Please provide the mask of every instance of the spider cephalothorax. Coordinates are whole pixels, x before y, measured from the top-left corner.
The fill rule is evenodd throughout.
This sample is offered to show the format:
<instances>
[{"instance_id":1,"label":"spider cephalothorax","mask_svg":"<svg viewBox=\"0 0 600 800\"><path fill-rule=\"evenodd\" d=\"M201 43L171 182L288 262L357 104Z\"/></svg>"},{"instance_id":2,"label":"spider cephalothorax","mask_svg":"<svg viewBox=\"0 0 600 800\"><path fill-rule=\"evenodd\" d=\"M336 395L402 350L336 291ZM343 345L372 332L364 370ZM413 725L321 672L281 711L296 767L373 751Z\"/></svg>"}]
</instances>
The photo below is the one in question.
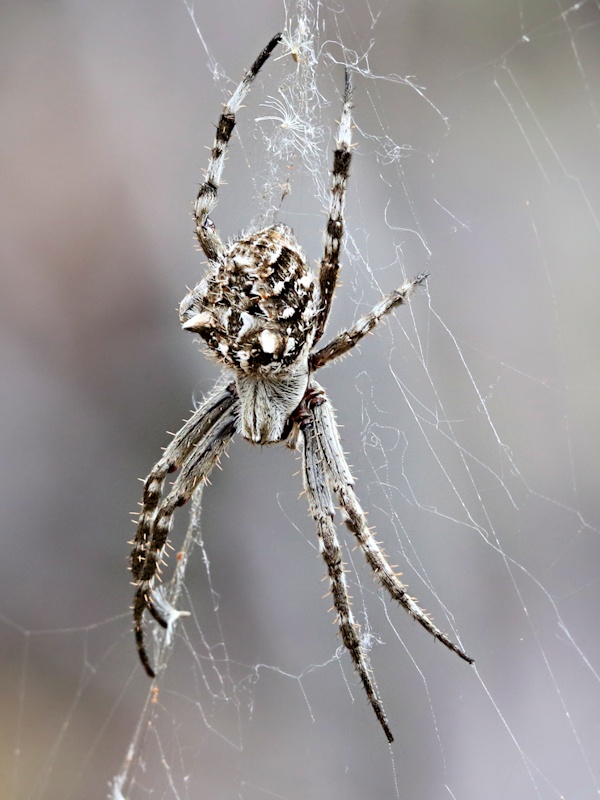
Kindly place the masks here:
<instances>
[{"instance_id":1,"label":"spider cephalothorax","mask_svg":"<svg viewBox=\"0 0 600 800\"><path fill-rule=\"evenodd\" d=\"M370 313L315 352L314 348L324 332L336 284L343 233L344 200L351 158L351 85L348 70L334 156L329 215L325 232L324 253L317 276L311 272L289 227L277 224L224 245L209 215L216 203L226 150L235 125L235 116L254 78L282 37L278 35L271 40L244 77L221 114L206 175L195 204L196 234L209 263L206 276L181 302L180 317L183 329L199 334L211 354L231 377L224 389L221 381L175 436L147 478L131 558L131 569L136 585L134 601L134 629L140 658L148 675L155 677L145 647L142 620L146 608L163 627L168 626L152 595L175 509L188 501L200 483L205 480L236 432L251 442L263 444L283 441L302 450L305 489L327 570L343 643L349 652L369 700L390 742L394 740L369 670L368 658L351 610L339 541L334 523L336 495L343 519L383 588L434 637L471 664L472 659L441 631L408 593L367 526L341 445L332 406L313 372L352 349L389 312L406 301L427 276L424 272L384 297ZM180 469L167 496L162 497L166 475Z\"/></svg>"}]
</instances>

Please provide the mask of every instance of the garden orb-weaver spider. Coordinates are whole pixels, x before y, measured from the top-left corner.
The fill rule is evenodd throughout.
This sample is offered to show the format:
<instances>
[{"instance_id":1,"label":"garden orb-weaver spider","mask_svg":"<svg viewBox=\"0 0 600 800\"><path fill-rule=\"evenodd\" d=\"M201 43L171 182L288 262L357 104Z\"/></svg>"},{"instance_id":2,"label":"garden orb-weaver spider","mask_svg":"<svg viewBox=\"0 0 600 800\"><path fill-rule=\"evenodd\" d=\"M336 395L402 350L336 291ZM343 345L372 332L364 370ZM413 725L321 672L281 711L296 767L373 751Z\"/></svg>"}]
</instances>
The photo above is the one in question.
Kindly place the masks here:
<instances>
[{"instance_id":1,"label":"garden orb-weaver spider","mask_svg":"<svg viewBox=\"0 0 600 800\"><path fill-rule=\"evenodd\" d=\"M198 334L208 347L208 353L223 366L231 381L224 387L221 381L175 436L145 481L142 507L131 556L131 569L136 586L133 608L135 637L141 661L150 678L155 676L144 644L143 615L146 608L161 626L168 627L152 591L176 509L188 501L200 483L206 479L236 432L255 445L285 442L302 451L304 484L327 570L343 643L349 652L369 701L390 743L394 740L370 673L369 662L352 613L334 520L336 496L345 524L353 534L380 584L432 635L470 664L474 661L438 627L408 593L369 530L354 490L354 482L341 447L333 410L323 389L314 378L315 371L352 349L388 313L405 302L428 275L423 272L383 298L371 312L320 349L314 349L324 332L336 286L344 227L344 202L351 158L351 123L352 87L348 69L333 161L330 207L325 234L324 252L317 276L313 275L291 230L281 223L223 244L209 215L216 206L226 152L236 121L235 116L261 67L282 38L279 33L271 40L242 79L220 116L205 178L195 202L196 235L209 264L205 278L181 301L180 318L183 329ZM180 469L168 495L162 496L166 475Z\"/></svg>"}]
</instances>

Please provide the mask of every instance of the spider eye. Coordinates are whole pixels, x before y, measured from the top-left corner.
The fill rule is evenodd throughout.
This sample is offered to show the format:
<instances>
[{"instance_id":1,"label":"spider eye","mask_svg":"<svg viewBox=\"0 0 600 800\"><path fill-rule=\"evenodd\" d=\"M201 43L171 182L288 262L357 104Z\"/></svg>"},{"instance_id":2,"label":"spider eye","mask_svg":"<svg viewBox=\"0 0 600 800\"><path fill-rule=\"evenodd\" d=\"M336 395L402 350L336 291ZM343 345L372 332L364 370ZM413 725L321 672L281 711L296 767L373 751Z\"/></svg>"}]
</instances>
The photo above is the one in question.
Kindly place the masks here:
<instances>
[{"instance_id":1,"label":"spider eye","mask_svg":"<svg viewBox=\"0 0 600 800\"><path fill-rule=\"evenodd\" d=\"M214 223L211 218L207 216L203 226L204 228L210 230L208 231L214 232L216 231L216 227Z\"/></svg>"}]
</instances>

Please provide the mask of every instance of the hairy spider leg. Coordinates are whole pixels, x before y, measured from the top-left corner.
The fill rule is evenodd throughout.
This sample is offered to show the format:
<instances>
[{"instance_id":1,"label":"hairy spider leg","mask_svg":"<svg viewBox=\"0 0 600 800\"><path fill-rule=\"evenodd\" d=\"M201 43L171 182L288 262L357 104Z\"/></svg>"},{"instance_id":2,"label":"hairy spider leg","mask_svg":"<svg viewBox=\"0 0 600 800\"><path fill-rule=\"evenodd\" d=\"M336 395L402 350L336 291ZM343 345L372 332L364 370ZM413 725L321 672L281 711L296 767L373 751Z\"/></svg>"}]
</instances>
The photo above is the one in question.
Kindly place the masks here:
<instances>
[{"instance_id":1,"label":"hairy spider leg","mask_svg":"<svg viewBox=\"0 0 600 800\"><path fill-rule=\"evenodd\" d=\"M144 484L142 504L130 559L130 568L135 580L139 580L143 571L145 558L151 537L155 513L161 498L165 479L167 475L179 469L195 445L210 429L215 422L236 400L232 385L224 389L219 387L212 391L175 436L164 452L162 457L153 467Z\"/></svg>"},{"instance_id":2,"label":"hairy spider leg","mask_svg":"<svg viewBox=\"0 0 600 800\"><path fill-rule=\"evenodd\" d=\"M326 398L323 389L313 380L308 390L318 396L320 392L324 401L320 403L308 402L314 422L314 434L318 441L323 460L323 466L328 478L331 488L337 495L346 526L355 536L359 545L376 577L392 598L399 602L402 607L434 637L470 664L475 660L468 655L432 622L429 616L408 593L408 587L399 580L367 525L365 516L354 490L354 482L342 449L337 426L331 404Z\"/></svg>"},{"instance_id":3,"label":"hairy spider leg","mask_svg":"<svg viewBox=\"0 0 600 800\"><path fill-rule=\"evenodd\" d=\"M142 620L146 607L152 615L163 627L167 627L167 623L154 606L152 599L152 583L159 569L163 549L167 541L175 510L187 502L201 481L206 480L216 463L227 447L237 428L239 407L237 402L224 411L204 437L190 453L171 489L158 508L153 527L153 533L138 575L133 607L134 632L140 659L148 675L153 678L155 673L150 663L145 647Z\"/></svg>"},{"instance_id":4,"label":"hairy spider leg","mask_svg":"<svg viewBox=\"0 0 600 800\"><path fill-rule=\"evenodd\" d=\"M350 328L340 333L324 347L310 355L310 365L313 370L319 369L335 359L345 354L358 344L379 322L382 318L399 306L408 302L415 289L428 278L428 272L422 272L415 278L408 281L382 298L367 315L363 316Z\"/></svg>"},{"instance_id":5,"label":"hairy spider leg","mask_svg":"<svg viewBox=\"0 0 600 800\"><path fill-rule=\"evenodd\" d=\"M350 72L346 68L345 75L345 84L342 111L337 133L333 164L330 207L325 233L324 254L319 269L320 307L316 322L315 344L321 338L328 319L340 265L339 260L344 230L344 219L345 197L351 159L351 130L352 86Z\"/></svg>"},{"instance_id":6,"label":"hairy spider leg","mask_svg":"<svg viewBox=\"0 0 600 800\"><path fill-rule=\"evenodd\" d=\"M337 133L332 172L330 208L324 240L324 252L318 273L318 306L310 308L297 333L286 328L287 345L300 348L298 358L278 363L284 384L296 375L298 365L304 381L292 403L282 409L282 397L276 392L269 392L269 403L255 404L256 428L277 411L282 419L276 433L252 441L294 440L298 435L303 452L304 482L328 574L344 647L348 649L370 703L390 743L393 739L370 669L367 651L361 643L359 627L352 616L340 546L335 530L333 494L337 496L346 525L355 536L379 582L424 628L470 664L473 660L436 627L399 580L367 526L342 449L332 408L321 387L309 378L309 370L315 370L350 351L388 313L405 302L428 275L424 272L386 296L364 317L311 356L308 351L324 332L336 286L344 228L343 221L346 189L351 159L352 89L350 73L346 70L342 112ZM201 482L206 480L236 431L241 429L240 378L247 378L249 359L256 355L252 349L248 350L248 364L233 363L237 383L215 390L175 437L146 480L142 506L131 556L131 568L136 584L133 609L135 636L140 659L149 677L155 677L144 643L143 616L146 609L162 627L168 626L157 597L151 596L176 508L186 503ZM235 269L228 275L227 254L209 214L215 207L227 150L236 121L236 115L256 76L282 37L279 33L267 45L243 78L219 118L204 183L200 186L195 206L198 242L216 274L237 277ZM282 235L296 247L291 231L283 226L275 226L234 244L250 248L236 268L264 261L259 237ZM188 301L198 290L201 299L208 286L206 280L183 300L181 316L184 329L206 328L211 319L207 311L198 311L194 326L189 326ZM245 304L247 299L244 290L230 308L242 319L238 338L246 335L252 320ZM258 339L258 354L273 355L279 342L274 332L266 328ZM262 286L264 303L280 296L287 283L279 278L270 286ZM280 313L287 320L303 309L299 289ZM294 282L306 293L314 280L306 274L296 280L288 269L286 280ZM169 493L163 498L165 475L182 468ZM267 381L259 376L260 361L256 362L256 380ZM306 266L300 250L296 248L300 265ZM220 321L227 329L228 317Z\"/></svg>"},{"instance_id":7,"label":"hairy spider leg","mask_svg":"<svg viewBox=\"0 0 600 800\"><path fill-rule=\"evenodd\" d=\"M323 467L323 457L313 411L302 414L299 422L303 440L304 482L311 515L316 525L320 551L326 565L330 582L330 588L338 618L339 628L345 648L349 652L370 703L390 743L394 740L382 704L378 696L374 682L370 674L370 667L367 656L360 642L359 627L355 621L351 610L340 545L336 533L334 522L334 507L332 497Z\"/></svg>"},{"instance_id":8,"label":"hairy spider leg","mask_svg":"<svg viewBox=\"0 0 600 800\"><path fill-rule=\"evenodd\" d=\"M281 40L282 36L279 32L269 42L246 73L231 97L224 107L218 122L216 133L204 181L200 187L195 204L194 211L196 223L196 232L200 246L209 260L218 261L224 253L224 246L209 215L218 202L218 192L229 142L236 123L236 113L240 108L255 78L273 50Z\"/></svg>"}]
</instances>

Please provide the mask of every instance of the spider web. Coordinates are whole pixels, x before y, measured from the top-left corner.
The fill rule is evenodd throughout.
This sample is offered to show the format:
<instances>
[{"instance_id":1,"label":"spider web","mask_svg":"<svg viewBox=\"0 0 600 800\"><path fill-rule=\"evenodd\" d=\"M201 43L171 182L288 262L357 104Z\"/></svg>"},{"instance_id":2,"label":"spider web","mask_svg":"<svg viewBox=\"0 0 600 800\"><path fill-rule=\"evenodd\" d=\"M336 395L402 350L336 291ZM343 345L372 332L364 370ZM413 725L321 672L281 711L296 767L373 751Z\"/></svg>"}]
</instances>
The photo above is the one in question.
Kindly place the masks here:
<instances>
[{"instance_id":1,"label":"spider web","mask_svg":"<svg viewBox=\"0 0 600 800\"><path fill-rule=\"evenodd\" d=\"M225 2L219 15L187 0L154 1L116 7L69 4L7 10L3 36L10 115L3 139L9 194L1 216L8 263L29 267L11 274L26 312L5 309L3 347L9 375L4 439L6 503L3 754L7 798L116 798L268 797L581 798L599 794L597 708L599 700L598 579L598 322L600 9L597 2L411 3L259 2L243 8ZM131 476L145 473L187 409L187 397L207 391L218 375L179 331L172 308L201 272L190 242L189 206L222 100L266 41L281 28L285 41L261 73L239 117L215 221L225 235L282 220L292 226L311 263L320 258L333 141L346 63L355 73L355 149L348 195L346 248L329 334L349 325L405 278L429 269L429 285L351 356L320 375L334 405L368 519L422 606L477 659L473 670L435 643L377 590L359 552L346 550L353 605L396 742L389 749L339 642L313 530L300 489L299 461L285 448L251 448L238 439L191 512L181 511L173 538L177 554L164 571L164 598L175 622L168 638L147 624L158 680L150 686L137 663L131 634L122 521L140 493ZM31 198L40 217L31 231ZM21 46L40 60L22 60Z\"/></svg>"}]
</instances>

